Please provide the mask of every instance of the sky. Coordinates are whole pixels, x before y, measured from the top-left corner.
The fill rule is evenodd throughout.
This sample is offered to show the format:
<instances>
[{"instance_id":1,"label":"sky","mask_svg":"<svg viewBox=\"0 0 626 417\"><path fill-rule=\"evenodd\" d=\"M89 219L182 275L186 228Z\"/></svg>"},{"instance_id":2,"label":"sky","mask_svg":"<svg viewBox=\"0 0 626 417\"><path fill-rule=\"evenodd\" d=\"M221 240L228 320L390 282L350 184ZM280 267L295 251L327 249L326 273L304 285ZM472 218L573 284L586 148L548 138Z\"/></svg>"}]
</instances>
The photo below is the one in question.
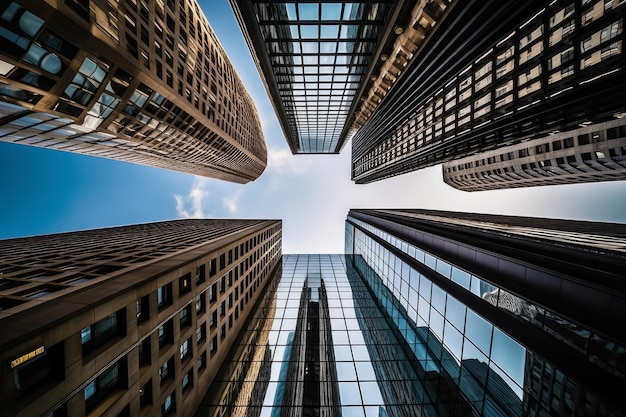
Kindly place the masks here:
<instances>
[{"instance_id":1,"label":"sky","mask_svg":"<svg viewBox=\"0 0 626 417\"><path fill-rule=\"evenodd\" d=\"M167 170L76 154L0 142L0 239L183 218L255 218L283 220L283 253L343 253L344 222L349 208L420 208L626 223L626 181L539 187L467 193L452 188L443 183L440 165L365 185L356 185L350 179L350 142L339 155L291 155L271 104L227 0L202 0L200 4L230 59L254 100L259 112L269 155L267 169L256 181L242 185Z\"/></svg>"}]
</instances>

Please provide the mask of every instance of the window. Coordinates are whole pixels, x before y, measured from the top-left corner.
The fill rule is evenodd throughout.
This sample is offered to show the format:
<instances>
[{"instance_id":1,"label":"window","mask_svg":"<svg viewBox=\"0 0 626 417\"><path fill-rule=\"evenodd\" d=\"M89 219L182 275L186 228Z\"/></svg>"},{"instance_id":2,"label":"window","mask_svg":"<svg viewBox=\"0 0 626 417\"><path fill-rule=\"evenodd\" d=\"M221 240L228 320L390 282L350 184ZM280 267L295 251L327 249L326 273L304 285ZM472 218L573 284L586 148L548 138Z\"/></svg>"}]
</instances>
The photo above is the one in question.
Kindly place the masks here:
<instances>
[{"instance_id":1,"label":"window","mask_svg":"<svg viewBox=\"0 0 626 417\"><path fill-rule=\"evenodd\" d=\"M175 411L175 394L174 392L169 395L166 398L162 406L162 415L165 416Z\"/></svg>"},{"instance_id":2,"label":"window","mask_svg":"<svg viewBox=\"0 0 626 417\"><path fill-rule=\"evenodd\" d=\"M198 359L197 363L198 371L200 371L206 368L206 352L202 352Z\"/></svg>"},{"instance_id":3,"label":"window","mask_svg":"<svg viewBox=\"0 0 626 417\"><path fill-rule=\"evenodd\" d=\"M137 300L137 319L139 323L146 322L149 318L149 296L147 295Z\"/></svg>"},{"instance_id":4,"label":"window","mask_svg":"<svg viewBox=\"0 0 626 417\"><path fill-rule=\"evenodd\" d=\"M215 275L217 271L216 268L216 259L212 259L209 263L209 277L211 277Z\"/></svg>"},{"instance_id":5,"label":"window","mask_svg":"<svg viewBox=\"0 0 626 417\"><path fill-rule=\"evenodd\" d=\"M217 291L218 291L217 287L217 283L213 283L209 288L209 299L210 303L215 303L217 300Z\"/></svg>"},{"instance_id":6,"label":"window","mask_svg":"<svg viewBox=\"0 0 626 417\"><path fill-rule=\"evenodd\" d=\"M215 336L211 339L210 348L210 353L212 354L216 353L218 345L218 341L217 336Z\"/></svg>"},{"instance_id":7,"label":"window","mask_svg":"<svg viewBox=\"0 0 626 417\"><path fill-rule=\"evenodd\" d=\"M210 328L214 329L217 325L218 318L217 317L217 310L215 310L211 312L210 321Z\"/></svg>"},{"instance_id":8,"label":"window","mask_svg":"<svg viewBox=\"0 0 626 417\"><path fill-rule=\"evenodd\" d=\"M150 335L143 340L141 342L138 347L139 358L139 362L140 366L147 365L151 365L151 350Z\"/></svg>"},{"instance_id":9,"label":"window","mask_svg":"<svg viewBox=\"0 0 626 417\"><path fill-rule=\"evenodd\" d=\"M157 293L157 304L160 309L164 308L172 304L173 300L172 289L172 284L170 283L158 288Z\"/></svg>"},{"instance_id":10,"label":"window","mask_svg":"<svg viewBox=\"0 0 626 417\"><path fill-rule=\"evenodd\" d=\"M203 323L197 328L196 333L196 338L198 344L206 339L206 323Z\"/></svg>"},{"instance_id":11,"label":"window","mask_svg":"<svg viewBox=\"0 0 626 417\"><path fill-rule=\"evenodd\" d=\"M158 328L159 346L160 348L168 344L173 342L173 319L168 320L168 321Z\"/></svg>"},{"instance_id":12,"label":"window","mask_svg":"<svg viewBox=\"0 0 626 417\"><path fill-rule=\"evenodd\" d=\"M190 291L191 291L191 273L188 273L179 278L179 294L184 294Z\"/></svg>"},{"instance_id":13,"label":"window","mask_svg":"<svg viewBox=\"0 0 626 417\"><path fill-rule=\"evenodd\" d=\"M148 405L152 404L152 381L151 379L139 390L140 406L143 407L144 405Z\"/></svg>"},{"instance_id":14,"label":"window","mask_svg":"<svg viewBox=\"0 0 626 417\"><path fill-rule=\"evenodd\" d=\"M31 359L22 362L21 364L14 367L14 379L16 390L20 393L29 393L40 387L50 381L58 381L64 379L65 364L64 359L64 343L61 342L49 348L45 348L44 352Z\"/></svg>"},{"instance_id":15,"label":"window","mask_svg":"<svg viewBox=\"0 0 626 417\"><path fill-rule=\"evenodd\" d=\"M183 376L182 385L182 390L185 391L189 388L193 386L193 369Z\"/></svg>"},{"instance_id":16,"label":"window","mask_svg":"<svg viewBox=\"0 0 626 417\"><path fill-rule=\"evenodd\" d=\"M191 355L191 350L192 342L190 337L189 339L185 340L180 346L180 359L183 360L189 358Z\"/></svg>"},{"instance_id":17,"label":"window","mask_svg":"<svg viewBox=\"0 0 626 417\"><path fill-rule=\"evenodd\" d=\"M205 265L201 265L195 269L196 283L197 284L199 284L204 283L206 278L205 273Z\"/></svg>"},{"instance_id":18,"label":"window","mask_svg":"<svg viewBox=\"0 0 626 417\"><path fill-rule=\"evenodd\" d=\"M117 336L125 336L125 309L121 309L115 313L111 314L98 322L81 330L81 337L83 356L91 352Z\"/></svg>"},{"instance_id":19,"label":"window","mask_svg":"<svg viewBox=\"0 0 626 417\"><path fill-rule=\"evenodd\" d=\"M170 378L174 378L174 357L172 357L162 365L159 369L159 378L161 385L165 381Z\"/></svg>"},{"instance_id":20,"label":"window","mask_svg":"<svg viewBox=\"0 0 626 417\"><path fill-rule=\"evenodd\" d=\"M125 384L126 372L126 367L125 358L124 358L108 369L94 380L87 384L84 390L85 403L87 412L91 411L97 405L118 388L122 388Z\"/></svg>"},{"instance_id":21,"label":"window","mask_svg":"<svg viewBox=\"0 0 626 417\"><path fill-rule=\"evenodd\" d=\"M206 303L205 301L206 297L205 292L200 293L202 294L197 295L195 299L196 309L196 313L201 313L205 311L206 307Z\"/></svg>"},{"instance_id":22,"label":"window","mask_svg":"<svg viewBox=\"0 0 626 417\"><path fill-rule=\"evenodd\" d=\"M191 325L191 304L189 304L179 312L180 326L181 328L187 326Z\"/></svg>"}]
</instances>

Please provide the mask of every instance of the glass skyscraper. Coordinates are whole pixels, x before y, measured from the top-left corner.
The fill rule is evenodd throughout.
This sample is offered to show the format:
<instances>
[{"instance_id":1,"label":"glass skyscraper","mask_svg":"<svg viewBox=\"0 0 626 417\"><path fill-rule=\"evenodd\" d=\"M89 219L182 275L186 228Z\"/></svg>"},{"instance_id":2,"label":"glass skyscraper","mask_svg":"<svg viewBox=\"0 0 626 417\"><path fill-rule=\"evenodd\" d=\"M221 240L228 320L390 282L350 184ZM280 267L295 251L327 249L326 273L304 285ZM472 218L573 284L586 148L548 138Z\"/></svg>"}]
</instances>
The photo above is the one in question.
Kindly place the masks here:
<instances>
[{"instance_id":1,"label":"glass skyscraper","mask_svg":"<svg viewBox=\"0 0 626 417\"><path fill-rule=\"evenodd\" d=\"M347 141L365 122L377 107L452 4L453 0L391 1L295 1L279 2L230 0L247 42L273 104L292 153L339 153Z\"/></svg>"},{"instance_id":2,"label":"glass skyscraper","mask_svg":"<svg viewBox=\"0 0 626 417\"><path fill-rule=\"evenodd\" d=\"M624 416L624 347L619 306L623 297L618 285L606 292L607 304L588 309L607 285L607 279L623 261L624 229L618 225L492 216L489 229L486 216L412 210L351 210L346 223L346 255L286 255L252 319L246 323L198 411L197 416L437 416ZM563 267L563 258L556 255L575 238L581 240L568 248L570 257L583 247L596 252L570 261L582 270L591 265L597 270L585 297L591 299L583 312L577 302L578 315L559 306L578 295L568 283L577 274ZM562 296L550 303L544 296L559 278ZM519 292L513 279L522 269L527 279L528 293ZM529 262L528 245L553 245L555 250L534 251L535 263ZM612 320L604 325L595 322L605 308ZM552 257L552 270L539 258ZM540 280L545 288L531 282L542 270ZM478 239L482 232L491 235L491 242ZM500 278L494 280L489 267L495 267ZM589 262L595 256L603 257L605 262ZM488 248L502 247L499 253Z\"/></svg>"},{"instance_id":3,"label":"glass skyscraper","mask_svg":"<svg viewBox=\"0 0 626 417\"><path fill-rule=\"evenodd\" d=\"M254 317L242 331L230 356L223 366L197 415L320 416L426 416L423 395L416 387L421 379L411 364L412 356L404 347L392 323L367 284L346 261L344 255L285 255L283 259L282 271L278 271Z\"/></svg>"},{"instance_id":4,"label":"glass skyscraper","mask_svg":"<svg viewBox=\"0 0 626 417\"><path fill-rule=\"evenodd\" d=\"M351 210L346 223L346 252L352 265L384 306L405 348L414 354L412 364L425 373L435 374L440 382L423 382L424 390L432 403L444 408L453 415L561 415L624 416L624 360L626 353L622 329L624 297L620 284L615 280L624 261L623 247L625 232L623 225L415 210Z\"/></svg>"}]
</instances>

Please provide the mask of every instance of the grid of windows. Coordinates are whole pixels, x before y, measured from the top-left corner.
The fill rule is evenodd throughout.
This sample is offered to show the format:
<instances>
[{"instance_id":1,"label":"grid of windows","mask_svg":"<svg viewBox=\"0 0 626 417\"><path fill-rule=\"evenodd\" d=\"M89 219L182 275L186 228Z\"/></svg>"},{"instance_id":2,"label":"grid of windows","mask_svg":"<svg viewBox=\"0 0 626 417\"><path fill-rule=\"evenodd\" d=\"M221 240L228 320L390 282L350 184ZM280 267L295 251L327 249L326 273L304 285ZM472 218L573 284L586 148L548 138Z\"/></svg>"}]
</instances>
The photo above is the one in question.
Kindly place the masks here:
<instances>
[{"instance_id":1,"label":"grid of windows","mask_svg":"<svg viewBox=\"0 0 626 417\"><path fill-rule=\"evenodd\" d=\"M407 415L420 415L419 401L410 394L411 386L418 379L412 369L398 369L395 363L409 363L401 349L396 349L398 342L384 317L361 280L347 273L343 255L288 255L283 258L282 275L273 280L254 316L244 329L239 348L241 355L226 362L217 378L220 395L207 396L205 400L215 407L215 416L225 409L257 407L267 408L269 413L279 413L283 408L292 410L296 407L306 413L307 409L314 408L330 415L337 413L344 415L380 415L382 409L402 410ZM308 386L293 387L303 383L299 372L294 372L295 367L304 364L309 351L304 347L323 339L327 340L327 355L316 362L316 370L309 367L307 373L313 374L323 369L330 371L310 386L320 390L320 404L314 406L307 402L312 398L298 398ZM304 331L319 310L319 338ZM320 309L307 318L302 316L303 299L312 310L319 300ZM255 384L263 386L263 390L254 389Z\"/></svg>"},{"instance_id":2,"label":"grid of windows","mask_svg":"<svg viewBox=\"0 0 626 417\"><path fill-rule=\"evenodd\" d=\"M115 357L122 352L141 367L140 377L129 382L126 372L120 374L119 382L110 393L104 379L99 390L97 377L90 386L76 390L98 409L105 403L108 414L116 415L137 402L147 408L154 406L158 413L165 395L171 393L173 399L183 393L186 407L196 407L202 392L190 389L204 368L217 366L226 354L281 256L281 225L279 221L185 221L177 221L3 241L7 263L2 265L2 272L11 273L15 282L28 284L31 271L37 278L41 267L72 271L79 268L97 267L100 274L93 277L100 287L87 298L95 310L105 312L110 304L119 309L120 297L127 301L126 307L78 331L73 322L62 309L52 308L66 314L49 326L54 337L72 332L70 337L53 346L44 346L36 357L14 372L4 371L0 377L12 387L14 382L21 385L0 393L0 403L20 401L31 395L39 397L52 388L63 393L53 399L64 403L34 402L28 406L19 405L15 415L47 415L46 407L73 412L75 402L67 397L84 380L86 371L107 368L106 357ZM225 310L226 317L215 317L216 328L208 328L208 314L204 314L207 289L216 284L221 276L231 280L222 293L216 293L216 304L231 297L240 301ZM11 318L38 313L28 308L16 312L11 304L3 302L3 322L13 329ZM120 287L116 275L107 276L109 264L112 271L125 275L121 279L125 284L140 276L132 292L137 298L130 302L125 288ZM86 354L78 367L75 361L65 370L64 346L74 351L83 349ZM196 271L200 272L208 267L214 269L212 276L204 280L192 279ZM92 310L74 318L83 325L95 316ZM3 344L3 360L17 357L7 344ZM122 398L129 398L130 404L109 400L114 391ZM133 341L132 335L126 333L127 324L134 327L139 340ZM140 396L122 396L131 388L140 392ZM212 267L223 253L224 261L220 268ZM164 272L155 276L161 262L167 262ZM96 298L100 293L107 299L105 306ZM171 254L175 254L178 263L173 270ZM150 274L141 273L142 266L149 267ZM216 340L213 352L207 341ZM30 388L33 383L39 383L35 390ZM9 339L14 332L2 336ZM33 284L39 285L39 280L33 279ZM25 354L21 346L18 355ZM245 291L248 296L244 299L241 294Z\"/></svg>"},{"instance_id":3,"label":"grid of windows","mask_svg":"<svg viewBox=\"0 0 626 417\"><path fill-rule=\"evenodd\" d=\"M9 313L11 309L35 299L41 301L53 299L96 282L100 278L110 274L121 274L126 268L173 253L208 240L223 238L253 225L257 221L241 220L224 221L216 220L191 220L179 222L165 222L125 227L41 236L29 243L19 239L11 239L0 241L0 249L3 255L0 265L3 278L0 288L0 309ZM169 293L160 293L167 298L172 297L171 284ZM103 239L107 239L107 244L104 248L100 243ZM60 259L56 254L63 252L64 256Z\"/></svg>"},{"instance_id":4,"label":"grid of windows","mask_svg":"<svg viewBox=\"0 0 626 417\"><path fill-rule=\"evenodd\" d=\"M554 2L504 37L480 57L443 84L441 88L414 106L414 110L365 148L365 139L355 138L352 166L352 177L355 181L365 182L389 177L451 159L458 150L446 152L434 149L443 142L449 141L453 143L470 136L462 146L470 152L475 152L488 144L498 146L500 141L518 139L530 136L522 129L516 133L507 133L504 139L495 134L468 133L485 125L483 130L500 120L519 111L529 111L561 99L562 95L601 82L623 70L623 19L620 9L626 3L622 1L584 0L581 6L581 13L575 13L576 0ZM572 124L575 117L564 113L562 122ZM366 132L362 130L358 135L365 136Z\"/></svg>"},{"instance_id":5,"label":"grid of windows","mask_svg":"<svg viewBox=\"0 0 626 417\"><path fill-rule=\"evenodd\" d=\"M278 88L281 103L288 125L286 129L296 153L338 153L343 144L340 139L351 105L364 77L375 49L385 28L385 19L390 15L392 3L387 1L350 3L344 2L322 3L298 2L273 3L255 1L253 7L256 20L273 73L265 76L272 76Z\"/></svg>"},{"instance_id":6,"label":"grid of windows","mask_svg":"<svg viewBox=\"0 0 626 417\"><path fill-rule=\"evenodd\" d=\"M9 2L0 7L0 75L0 95L19 106L16 113L32 108L37 116L57 121L56 124L32 125L7 123L0 140L89 154L172 169L239 182L254 180L265 168L267 153L257 112L252 101L196 2L142 2L123 0L114 8L107 2L92 2L86 16L113 42L102 49L81 51L69 40L94 36L73 23L76 17L63 8L27 10L20 2ZM74 30L66 40L55 34L62 24ZM40 16L52 14L55 18L45 22ZM130 66L123 64L126 59L136 64ZM156 77L162 82L147 81Z\"/></svg>"},{"instance_id":7,"label":"grid of windows","mask_svg":"<svg viewBox=\"0 0 626 417\"><path fill-rule=\"evenodd\" d=\"M485 365L481 385L488 387L487 364L490 371L498 375L497 380L505 384L518 398L515 415L520 415L522 407L552 408L555 405L540 399L553 389L549 387L542 387L543 381L530 377L538 368L545 367L549 372L563 374L551 364L502 332L437 284L434 276L450 280L470 293L516 318L536 326L587 357L593 357L592 362L614 375L622 375L618 358L625 349L580 326L488 282L414 245L360 220L350 217L346 226L346 252L354 254L354 265L376 291L377 286L384 289L406 315L396 318L397 324L419 360L430 360L419 343L442 344L457 364L461 363L461 369L449 369L450 362L442 361L447 373L456 377L465 396L476 399L477 394L463 378L477 370L468 369L464 374L463 365L475 367L479 361ZM389 247L395 248L431 271L427 274L413 268L401 257L394 254ZM487 398L494 393L485 392L485 398L472 405L488 409L499 401ZM581 382L569 378L569 388L565 389L569 396L575 395ZM603 394L586 392L591 402L597 404L601 402L597 396ZM428 343L420 334L419 329L429 327ZM580 404L566 404L567 413L573 413ZM417 325L418 332L414 334L406 319ZM612 358L600 364L595 357ZM564 393L555 387L554 394L557 398ZM529 391L537 395L532 402L528 396ZM394 303L384 302L388 306Z\"/></svg>"},{"instance_id":8,"label":"grid of windows","mask_svg":"<svg viewBox=\"0 0 626 417\"><path fill-rule=\"evenodd\" d=\"M475 156L459 159L443 164L444 181L451 186L466 191L486 190L541 185L563 184L577 182L619 180L623 180L626 174L626 118L584 127L573 131L563 132L486 152Z\"/></svg>"},{"instance_id":9,"label":"grid of windows","mask_svg":"<svg viewBox=\"0 0 626 417\"><path fill-rule=\"evenodd\" d=\"M385 51L381 56L382 63L376 69L376 63L372 63L373 74L369 80L364 80L365 90L359 103L355 103L355 113L347 137L352 137L357 130L363 126L385 97L392 89L394 85L410 62L424 45L442 20L447 9L454 4L455 0L424 0L416 2L410 13L410 20L403 26L394 26L394 34L398 36L392 47Z\"/></svg>"}]
</instances>

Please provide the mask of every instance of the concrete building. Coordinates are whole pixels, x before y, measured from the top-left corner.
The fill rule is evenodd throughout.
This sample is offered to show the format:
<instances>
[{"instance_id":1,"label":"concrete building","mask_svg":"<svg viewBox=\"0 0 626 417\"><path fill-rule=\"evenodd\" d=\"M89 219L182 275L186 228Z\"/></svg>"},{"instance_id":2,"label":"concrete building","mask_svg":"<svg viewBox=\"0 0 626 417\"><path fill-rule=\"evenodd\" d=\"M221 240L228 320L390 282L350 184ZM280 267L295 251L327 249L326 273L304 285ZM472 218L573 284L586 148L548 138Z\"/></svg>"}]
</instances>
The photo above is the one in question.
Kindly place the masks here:
<instances>
[{"instance_id":1,"label":"concrete building","mask_svg":"<svg viewBox=\"0 0 626 417\"><path fill-rule=\"evenodd\" d=\"M180 220L0 241L0 338L0 394L0 416L189 416L194 414L258 298L281 259L281 222L269 220Z\"/></svg>"},{"instance_id":2,"label":"concrete building","mask_svg":"<svg viewBox=\"0 0 626 417\"><path fill-rule=\"evenodd\" d=\"M626 110L626 86L623 27L625 4L624 0L557 0L548 3L544 1L510 2L488 1L468 1L455 4L401 73L373 113L354 135L352 141L352 179L358 183L367 183L491 150L546 136L552 133L572 131L589 124L598 124L622 118Z\"/></svg>"},{"instance_id":3,"label":"concrete building","mask_svg":"<svg viewBox=\"0 0 626 417\"><path fill-rule=\"evenodd\" d=\"M95 0L80 1L18 0L4 2L0 8L0 140L15 143L86 154L169 169L241 183L255 180L266 168L267 152L257 110L196 1Z\"/></svg>"},{"instance_id":4,"label":"concrete building","mask_svg":"<svg viewBox=\"0 0 626 417\"><path fill-rule=\"evenodd\" d=\"M626 180L626 119L622 118L603 123L585 126L565 132L555 132L550 135L447 162L443 164L443 177L446 184L464 191L474 191L588 182Z\"/></svg>"}]
</instances>

